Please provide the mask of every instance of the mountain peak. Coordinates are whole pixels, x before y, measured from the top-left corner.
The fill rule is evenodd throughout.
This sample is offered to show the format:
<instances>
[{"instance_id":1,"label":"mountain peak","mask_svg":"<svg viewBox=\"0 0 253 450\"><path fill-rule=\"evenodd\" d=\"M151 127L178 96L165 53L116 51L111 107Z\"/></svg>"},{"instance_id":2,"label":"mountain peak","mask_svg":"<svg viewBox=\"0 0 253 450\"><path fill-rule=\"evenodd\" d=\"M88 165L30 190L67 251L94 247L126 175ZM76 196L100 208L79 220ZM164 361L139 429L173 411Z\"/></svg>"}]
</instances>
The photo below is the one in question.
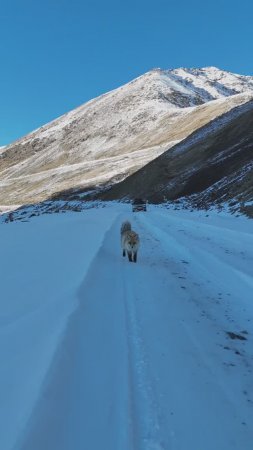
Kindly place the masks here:
<instances>
[{"instance_id":1,"label":"mountain peak","mask_svg":"<svg viewBox=\"0 0 253 450\"><path fill-rule=\"evenodd\" d=\"M206 71L222 72L228 72L226 71L225 71L215 66L206 66L202 68L201 69L201 70Z\"/></svg>"}]
</instances>

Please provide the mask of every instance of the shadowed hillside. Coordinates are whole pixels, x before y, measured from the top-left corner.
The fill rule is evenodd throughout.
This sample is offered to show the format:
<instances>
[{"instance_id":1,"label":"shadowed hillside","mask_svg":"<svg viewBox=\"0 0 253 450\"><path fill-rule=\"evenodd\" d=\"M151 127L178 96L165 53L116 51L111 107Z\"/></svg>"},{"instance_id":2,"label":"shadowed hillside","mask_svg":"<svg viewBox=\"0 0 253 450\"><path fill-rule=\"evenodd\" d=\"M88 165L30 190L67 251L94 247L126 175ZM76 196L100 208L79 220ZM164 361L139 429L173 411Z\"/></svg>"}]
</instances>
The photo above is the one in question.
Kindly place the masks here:
<instances>
[{"instance_id":1,"label":"shadowed hillside","mask_svg":"<svg viewBox=\"0 0 253 450\"><path fill-rule=\"evenodd\" d=\"M244 105L239 107L194 133L182 142L171 149L122 182L114 186L100 197L107 200L115 199L132 198L136 196L142 196L153 202L162 202L168 200L173 200L183 197L190 197L192 203L196 206L207 206L213 203L234 201L239 202L248 202L253 200L253 100Z\"/></svg>"}]
</instances>

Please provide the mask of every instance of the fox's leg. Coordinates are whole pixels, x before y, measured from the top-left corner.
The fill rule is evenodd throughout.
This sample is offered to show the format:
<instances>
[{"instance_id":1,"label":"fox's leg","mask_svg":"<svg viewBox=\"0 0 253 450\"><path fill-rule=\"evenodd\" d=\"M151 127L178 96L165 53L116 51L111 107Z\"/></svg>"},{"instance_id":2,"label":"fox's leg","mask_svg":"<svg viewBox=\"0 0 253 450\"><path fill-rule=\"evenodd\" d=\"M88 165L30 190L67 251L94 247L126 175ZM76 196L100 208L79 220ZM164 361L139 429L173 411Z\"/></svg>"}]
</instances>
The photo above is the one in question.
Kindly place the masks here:
<instances>
[{"instance_id":1,"label":"fox's leg","mask_svg":"<svg viewBox=\"0 0 253 450\"><path fill-rule=\"evenodd\" d=\"M131 263L132 261L132 252L130 251L128 251L128 258Z\"/></svg>"},{"instance_id":2,"label":"fox's leg","mask_svg":"<svg viewBox=\"0 0 253 450\"><path fill-rule=\"evenodd\" d=\"M125 257L126 253L124 248L123 251L123 257Z\"/></svg>"},{"instance_id":3,"label":"fox's leg","mask_svg":"<svg viewBox=\"0 0 253 450\"><path fill-rule=\"evenodd\" d=\"M137 260L137 252L135 252L133 258L133 259L136 264Z\"/></svg>"}]
</instances>

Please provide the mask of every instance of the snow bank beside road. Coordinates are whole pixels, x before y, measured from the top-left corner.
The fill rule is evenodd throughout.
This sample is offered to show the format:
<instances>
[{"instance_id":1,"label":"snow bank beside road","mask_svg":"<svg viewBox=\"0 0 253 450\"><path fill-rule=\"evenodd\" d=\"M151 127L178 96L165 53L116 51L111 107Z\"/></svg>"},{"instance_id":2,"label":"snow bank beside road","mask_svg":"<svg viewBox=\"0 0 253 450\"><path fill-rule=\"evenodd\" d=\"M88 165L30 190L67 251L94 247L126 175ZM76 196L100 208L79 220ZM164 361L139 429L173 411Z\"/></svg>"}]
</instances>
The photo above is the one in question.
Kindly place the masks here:
<instances>
[{"instance_id":1,"label":"snow bank beside road","mask_svg":"<svg viewBox=\"0 0 253 450\"><path fill-rule=\"evenodd\" d=\"M28 223L20 223L1 224L0 241L1 254L0 265L1 282L0 287L0 353L1 363L0 386L0 448L6 450L11 449L27 423L37 400L45 377L63 334L69 315L77 307L76 291L98 250L106 232L117 214L112 209L100 210L93 209L79 214L65 214L36 217Z\"/></svg>"}]
</instances>

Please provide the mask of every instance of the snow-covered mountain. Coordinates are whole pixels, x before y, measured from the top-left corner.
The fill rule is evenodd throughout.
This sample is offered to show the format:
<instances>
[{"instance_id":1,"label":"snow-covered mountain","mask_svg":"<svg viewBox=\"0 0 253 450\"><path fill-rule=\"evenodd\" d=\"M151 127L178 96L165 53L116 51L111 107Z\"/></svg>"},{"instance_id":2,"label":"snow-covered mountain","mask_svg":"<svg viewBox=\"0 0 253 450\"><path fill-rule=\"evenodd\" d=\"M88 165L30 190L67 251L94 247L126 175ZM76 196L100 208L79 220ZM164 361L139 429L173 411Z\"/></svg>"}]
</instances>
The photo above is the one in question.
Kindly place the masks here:
<instances>
[{"instance_id":1,"label":"snow-covered mountain","mask_svg":"<svg viewBox=\"0 0 253 450\"><path fill-rule=\"evenodd\" d=\"M207 67L200 69L189 69L181 68L167 71L166 73L176 81L195 92L198 92L202 100L207 101L213 100L221 97L234 95L248 90L252 91L253 85L253 76L244 76L221 70L215 67Z\"/></svg>"},{"instance_id":2,"label":"snow-covered mountain","mask_svg":"<svg viewBox=\"0 0 253 450\"><path fill-rule=\"evenodd\" d=\"M58 192L74 189L95 189L122 180L144 166L196 130L235 107L248 101L253 97L253 77L232 74L213 67L200 69L182 69L165 70L155 69L117 89L90 101L8 146L0 154L0 205L19 204L42 201Z\"/></svg>"}]
</instances>

